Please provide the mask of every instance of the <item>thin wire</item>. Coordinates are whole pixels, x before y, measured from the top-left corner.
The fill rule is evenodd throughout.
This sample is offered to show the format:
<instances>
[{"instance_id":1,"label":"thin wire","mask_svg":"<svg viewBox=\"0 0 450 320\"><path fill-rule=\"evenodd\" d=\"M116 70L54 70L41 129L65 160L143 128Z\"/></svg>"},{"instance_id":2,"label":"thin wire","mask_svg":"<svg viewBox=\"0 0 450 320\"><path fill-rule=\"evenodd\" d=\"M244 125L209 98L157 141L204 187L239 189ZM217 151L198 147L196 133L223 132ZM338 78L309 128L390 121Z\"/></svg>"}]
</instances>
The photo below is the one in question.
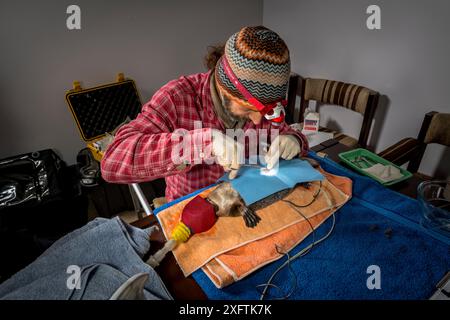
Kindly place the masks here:
<instances>
[{"instance_id":1,"label":"thin wire","mask_svg":"<svg viewBox=\"0 0 450 320\"><path fill-rule=\"evenodd\" d=\"M276 274L281 270L288 264L299 258L304 256L310 252L312 248L327 239L331 234L334 229L336 218L335 220L335 215L333 212L332 218L333 216L333 221L332 226L327 234L323 237L317 241L311 244L293 256L289 258L289 260L282 264L272 275L269 279L267 283L265 284L258 285L258 287L261 286L265 286L263 292L260 297L260 300L264 300L266 294L269 287L276 287L280 290L282 290L275 285L271 283Z\"/></svg>"},{"instance_id":2,"label":"thin wire","mask_svg":"<svg viewBox=\"0 0 450 320\"><path fill-rule=\"evenodd\" d=\"M289 200L282 199L282 201L286 202L287 203L305 219L309 225L312 231L312 236L313 238L312 243L313 245L308 252L304 253L307 254L313 247L316 239L315 230L314 226L313 226L308 217L307 217L299 210L297 209L307 207L311 205L315 202L322 190L322 181L318 181L320 182L318 191L313 195L313 198L308 204L304 205L298 205L293 202Z\"/></svg>"},{"instance_id":3,"label":"thin wire","mask_svg":"<svg viewBox=\"0 0 450 320\"><path fill-rule=\"evenodd\" d=\"M290 272L292 276L293 282L292 287L293 289L287 294L283 294L285 295L281 297L277 297L273 296L274 298L272 299L277 300L283 300L288 299L295 290L297 286L297 277L294 271L291 266L290 261L290 256L288 252L282 252L277 244L275 244L275 248L278 253L282 254L287 256L287 263L288 269ZM279 290L279 291L283 293L282 289L276 285L269 283L267 284L261 284L256 286L256 287L259 292L258 288L264 286L267 288L269 286ZM268 292L264 292L265 295Z\"/></svg>"},{"instance_id":4,"label":"thin wire","mask_svg":"<svg viewBox=\"0 0 450 320\"><path fill-rule=\"evenodd\" d=\"M287 252L286 254L288 257L287 261L278 269L272 275L269 280L267 284L261 284L256 286L257 288L264 287L264 289L261 294L260 300L263 300L266 294L269 287L273 287L277 288L281 293L282 289L271 283L272 280L277 273L287 264L290 271L294 274L295 280L295 284L289 294L285 295L285 300L294 292L297 285L297 279L290 265L291 258ZM282 199L282 201L287 203L305 219L308 223L312 231L313 240L312 244L309 248L304 254L305 256L313 247L315 242L315 231L314 227L310 221L298 208L303 208L308 206L312 204L317 198L321 191L322 187L322 184L320 180L319 190L313 195L313 198L308 204L304 205L297 205L291 201ZM277 246L276 245L276 250L280 253Z\"/></svg>"},{"instance_id":5,"label":"thin wire","mask_svg":"<svg viewBox=\"0 0 450 320\"><path fill-rule=\"evenodd\" d=\"M264 287L264 289L261 294L260 300L264 300L264 299L270 286L277 289L282 292L281 288L273 284L272 285L272 281L279 271L283 269L287 265L292 274L293 274L295 283L289 293L282 298L277 299L285 299L289 298L295 290L297 286L297 278L291 266L291 262L295 260L308 254L313 248L315 246L327 239L330 236L334 229L336 220L334 211L332 215L333 219L332 225L330 229L326 235L320 239L316 241L315 238L315 231L314 227L310 221L298 208L302 208L306 207L310 205L315 201L322 190L322 184L320 180L320 186L318 191L313 197L312 201L306 205L298 205L288 200L281 200L287 203L303 217L308 223L312 231L313 241L312 243L293 256L291 258L286 251L287 261L285 262L272 274L267 283L263 284L257 285L257 288ZM278 248L276 247L279 254Z\"/></svg>"},{"instance_id":6,"label":"thin wire","mask_svg":"<svg viewBox=\"0 0 450 320\"><path fill-rule=\"evenodd\" d=\"M286 202L296 207L297 208L304 208L309 206L316 201L317 198L322 190L322 181L319 181L319 187L317 192L313 195L313 199L308 203L304 205L298 205L289 200L282 199L282 201ZM297 212L299 212L298 210Z\"/></svg>"}]
</instances>

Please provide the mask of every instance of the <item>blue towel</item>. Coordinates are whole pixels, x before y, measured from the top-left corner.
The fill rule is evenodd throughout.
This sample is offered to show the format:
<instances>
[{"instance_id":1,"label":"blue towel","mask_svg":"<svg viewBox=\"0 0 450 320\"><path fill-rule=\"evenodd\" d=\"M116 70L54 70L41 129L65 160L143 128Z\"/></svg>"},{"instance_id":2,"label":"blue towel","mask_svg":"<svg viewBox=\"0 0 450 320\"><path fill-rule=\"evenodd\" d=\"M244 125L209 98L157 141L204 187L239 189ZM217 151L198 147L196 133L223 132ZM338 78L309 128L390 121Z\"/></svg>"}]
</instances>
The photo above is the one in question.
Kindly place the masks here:
<instances>
[{"instance_id":1,"label":"blue towel","mask_svg":"<svg viewBox=\"0 0 450 320\"><path fill-rule=\"evenodd\" d=\"M323 169L333 174L350 177L353 182L353 198L337 212L335 229L328 239L314 247L309 254L290 263L295 277L285 268L276 276L273 282L282 292L287 293L292 289L293 280L297 280L297 285L290 299L428 299L435 290L435 285L450 269L450 240L438 234L431 233L420 226L420 208L417 201L386 188L375 181L351 171L328 159L322 159L311 152L310 156L319 161ZM193 277L210 299L259 299L261 290L255 286L267 282L271 275L287 258L283 258L260 269L242 280L223 289L217 289L205 274L200 270L194 273ZM372 265L379 266L381 274L381 290L367 288L367 280L371 274L366 271ZM330 218L316 230L316 239L325 235L331 228L332 222ZM295 254L312 242L312 234L307 239L291 251L290 255ZM268 298L282 296L281 292L273 288L269 292ZM390 237L384 233L389 229L393 230Z\"/></svg>"},{"instance_id":2,"label":"blue towel","mask_svg":"<svg viewBox=\"0 0 450 320\"><path fill-rule=\"evenodd\" d=\"M139 273L149 273L149 278L145 285L144 296L148 299L172 299L158 275L149 265L145 264L142 258L150 248L149 237L152 228L142 230L124 223L118 218L110 219L98 218L83 227L72 232L56 242L31 264L0 285L0 299L12 300L16 299L27 300L41 299L46 300L102 300L109 299L117 289L131 277ZM73 273L67 272L69 266L78 266L80 270L80 288L67 286L68 279Z\"/></svg>"}]
</instances>

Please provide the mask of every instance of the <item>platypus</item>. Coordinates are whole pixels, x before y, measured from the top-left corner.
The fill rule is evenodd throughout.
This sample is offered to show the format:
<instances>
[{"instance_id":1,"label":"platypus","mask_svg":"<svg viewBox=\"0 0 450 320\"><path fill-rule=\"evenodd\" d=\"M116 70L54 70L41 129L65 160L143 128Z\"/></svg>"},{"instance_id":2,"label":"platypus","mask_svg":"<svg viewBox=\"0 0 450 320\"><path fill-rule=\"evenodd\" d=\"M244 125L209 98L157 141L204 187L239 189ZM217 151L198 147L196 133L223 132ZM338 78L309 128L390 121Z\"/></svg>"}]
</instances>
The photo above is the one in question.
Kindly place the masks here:
<instances>
[{"instance_id":1,"label":"platypus","mask_svg":"<svg viewBox=\"0 0 450 320\"><path fill-rule=\"evenodd\" d=\"M261 219L257 214L256 211L282 199L290 193L293 189L282 190L256 202L251 205L247 206L237 191L232 186L230 182L222 182L217 188L210 193L206 199L214 206L217 217L235 217L242 216L247 227L252 228L256 226Z\"/></svg>"},{"instance_id":2,"label":"platypus","mask_svg":"<svg viewBox=\"0 0 450 320\"><path fill-rule=\"evenodd\" d=\"M247 227L252 228L256 226L260 222L261 218L256 213L257 210L264 208L277 201L281 200L287 196L294 188L282 190L256 202L249 206L247 206L237 191L232 186L230 182L222 182L207 196L206 200L210 202L214 207L215 212L218 217L237 217L242 216ZM174 249L178 243L172 239L167 241L163 248L150 257L146 262L155 269L168 252ZM304 160L308 160L313 167L317 168L319 165L317 161L309 158L301 158ZM304 183L303 185L308 188L310 183Z\"/></svg>"},{"instance_id":3,"label":"platypus","mask_svg":"<svg viewBox=\"0 0 450 320\"><path fill-rule=\"evenodd\" d=\"M261 219L257 214L256 211L266 207L286 197L294 189L288 189L282 190L262 199L251 205L247 206L237 191L232 186L230 182L221 182L219 186L208 195L206 199L214 206L216 214L219 217L229 216L234 217L242 216L247 227L252 228L256 226ZM307 160L312 166L316 168L319 166L318 162L310 158L303 157L302 160ZM307 182L304 186L308 186Z\"/></svg>"},{"instance_id":4,"label":"platypus","mask_svg":"<svg viewBox=\"0 0 450 320\"><path fill-rule=\"evenodd\" d=\"M214 206L215 212L218 217L233 216L231 217L239 216L243 216L246 226L252 228L256 226L260 220L260 217L249 207L247 207L239 194L232 186L230 182L222 182L217 188L210 193L206 199Z\"/></svg>"}]
</instances>

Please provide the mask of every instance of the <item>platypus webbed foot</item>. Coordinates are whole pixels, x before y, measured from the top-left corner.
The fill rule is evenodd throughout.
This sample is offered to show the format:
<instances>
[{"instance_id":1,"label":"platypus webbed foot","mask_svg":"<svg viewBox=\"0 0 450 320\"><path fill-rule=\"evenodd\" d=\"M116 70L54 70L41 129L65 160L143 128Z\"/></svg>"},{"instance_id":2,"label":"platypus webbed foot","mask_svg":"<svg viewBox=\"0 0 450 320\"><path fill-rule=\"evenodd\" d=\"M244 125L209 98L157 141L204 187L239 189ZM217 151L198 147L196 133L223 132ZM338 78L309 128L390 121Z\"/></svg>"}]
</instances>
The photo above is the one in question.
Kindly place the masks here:
<instances>
[{"instance_id":1,"label":"platypus webbed foot","mask_svg":"<svg viewBox=\"0 0 450 320\"><path fill-rule=\"evenodd\" d=\"M249 208L245 206L242 206L242 212L243 216L246 226L250 228L254 228L259 222L261 219L256 213L256 212Z\"/></svg>"}]
</instances>

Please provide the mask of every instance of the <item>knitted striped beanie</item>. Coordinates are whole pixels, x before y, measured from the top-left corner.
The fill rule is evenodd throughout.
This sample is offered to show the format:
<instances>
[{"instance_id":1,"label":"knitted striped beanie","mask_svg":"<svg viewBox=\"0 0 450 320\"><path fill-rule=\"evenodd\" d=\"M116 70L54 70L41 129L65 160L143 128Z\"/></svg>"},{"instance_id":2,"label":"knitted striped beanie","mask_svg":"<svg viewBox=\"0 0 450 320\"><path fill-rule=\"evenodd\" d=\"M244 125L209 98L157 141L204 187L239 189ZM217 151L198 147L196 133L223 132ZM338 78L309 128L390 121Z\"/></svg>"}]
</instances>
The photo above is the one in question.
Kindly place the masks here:
<instances>
[{"instance_id":1,"label":"knitted striped beanie","mask_svg":"<svg viewBox=\"0 0 450 320\"><path fill-rule=\"evenodd\" d=\"M225 72L223 60L225 56L231 69L238 79L241 84L257 99L264 104L270 104L286 98L288 83L290 75L290 60L289 51L284 41L274 32L262 26L245 27L230 37L226 43L224 55L218 60L215 70L215 75L216 85L220 92L228 98L237 102L242 105L257 111L256 107L247 102L243 96L233 84Z\"/></svg>"}]
</instances>

